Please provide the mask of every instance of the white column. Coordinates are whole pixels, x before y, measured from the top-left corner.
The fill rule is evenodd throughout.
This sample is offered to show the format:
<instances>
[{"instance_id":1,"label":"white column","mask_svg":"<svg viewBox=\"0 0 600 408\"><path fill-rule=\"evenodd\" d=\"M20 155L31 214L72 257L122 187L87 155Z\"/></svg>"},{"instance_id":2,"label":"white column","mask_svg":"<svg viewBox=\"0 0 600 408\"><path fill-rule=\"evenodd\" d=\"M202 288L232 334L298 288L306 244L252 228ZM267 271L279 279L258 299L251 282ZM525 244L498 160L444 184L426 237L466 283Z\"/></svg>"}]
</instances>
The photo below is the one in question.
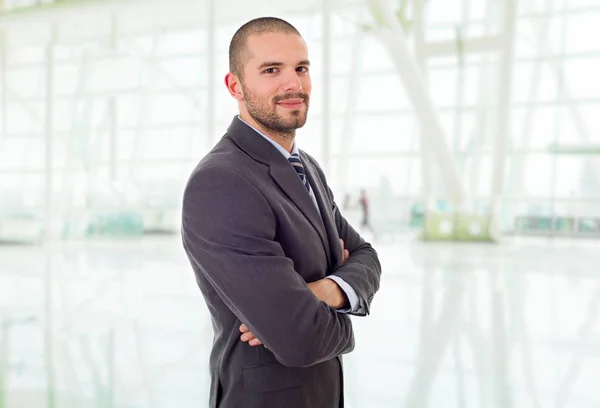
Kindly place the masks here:
<instances>
[{"instance_id":1,"label":"white column","mask_svg":"<svg viewBox=\"0 0 600 408\"><path fill-rule=\"evenodd\" d=\"M496 137L494 146L493 165L492 198L492 203L491 210L492 220L495 220L498 214L501 196L503 191L505 176L505 172L508 143L508 138L510 137L511 125L510 121L512 116L511 107L512 89L512 74L514 59L516 15L517 9L517 0L506 0L503 20L504 36L504 43L499 74L499 105Z\"/></svg>"},{"instance_id":2,"label":"white column","mask_svg":"<svg viewBox=\"0 0 600 408\"><path fill-rule=\"evenodd\" d=\"M559 144L560 137L563 128L562 109L565 103L565 95L564 91L565 87L564 82L564 63L566 54L567 34L567 17L562 15L561 22L560 63L556 63L557 77L557 104L555 108L554 127L554 140L553 142L555 146ZM557 193L556 189L557 173L557 156L556 154L552 156L551 179L551 208L550 213L551 217L556 217L556 203ZM553 228L550 233L551 237L555 235Z\"/></svg>"},{"instance_id":3,"label":"white column","mask_svg":"<svg viewBox=\"0 0 600 408\"><path fill-rule=\"evenodd\" d=\"M44 148L45 190L45 236L46 240L54 238L54 227L57 223L54 219L53 206L53 190L54 186L53 167L53 104L54 82L54 72L53 49L56 38L56 26L53 25L48 43L46 46L45 99Z\"/></svg>"},{"instance_id":4,"label":"white column","mask_svg":"<svg viewBox=\"0 0 600 408\"><path fill-rule=\"evenodd\" d=\"M323 35L322 44L323 53L322 57L323 61L322 81L323 91L322 128L322 145L321 164L326 174L329 174L330 160L331 156L330 151L331 119L331 86L332 88L331 78L331 0L322 0L322 31Z\"/></svg>"},{"instance_id":5,"label":"white column","mask_svg":"<svg viewBox=\"0 0 600 408\"><path fill-rule=\"evenodd\" d=\"M7 46L8 42L6 37L8 32L4 29L0 29L0 74L1 98L0 102L2 111L2 120L0 138L6 137L8 120L7 119L7 87L6 70Z\"/></svg>"},{"instance_id":6,"label":"white column","mask_svg":"<svg viewBox=\"0 0 600 408\"><path fill-rule=\"evenodd\" d=\"M109 120L110 124L109 145L109 161L110 165L109 170L110 179L113 185L118 181L118 170L117 172L118 164L117 136L118 130L117 111L116 104L117 104L115 95L109 98Z\"/></svg>"},{"instance_id":7,"label":"white column","mask_svg":"<svg viewBox=\"0 0 600 408\"><path fill-rule=\"evenodd\" d=\"M6 315L4 315L0 327L1 332L0 333L0 408L7 408L6 402L7 398L8 390L9 364L9 344L8 344L10 337L8 332L10 323Z\"/></svg>"},{"instance_id":8,"label":"white column","mask_svg":"<svg viewBox=\"0 0 600 408\"><path fill-rule=\"evenodd\" d=\"M209 149L216 142L218 136L215 131L216 125L216 112L215 108L216 104L216 34L216 7L215 0L208 0L207 48L207 76L208 80L207 84L206 115L207 113L206 132L207 136L206 139Z\"/></svg>"},{"instance_id":9,"label":"white column","mask_svg":"<svg viewBox=\"0 0 600 408\"><path fill-rule=\"evenodd\" d=\"M113 95L109 97L108 103L109 123L109 174L110 180L113 185L117 182L118 177L117 170L117 134L118 130L117 115L117 97ZM118 33L117 18L114 13L111 17L111 28L110 45L111 51L116 52L117 48L117 39Z\"/></svg>"},{"instance_id":10,"label":"white column","mask_svg":"<svg viewBox=\"0 0 600 408\"><path fill-rule=\"evenodd\" d=\"M431 131L425 123L421 123L420 129L421 135L420 139L421 153L422 189L422 196L425 213L433 211L435 207L433 167L434 165L432 153L428 141L432 136L424 134ZM415 51L416 63L423 77L423 84L426 89L428 85L425 55L425 41L424 37L425 23L423 11L423 4L422 0L413 0L413 15Z\"/></svg>"},{"instance_id":11,"label":"white column","mask_svg":"<svg viewBox=\"0 0 600 408\"><path fill-rule=\"evenodd\" d=\"M55 217L53 202L54 179L53 174L53 106L54 82L54 69L53 48L56 41L57 28L54 23L50 29L50 37L46 46L45 117L45 223L45 256L44 307L45 312L44 331L44 348L47 394L47 408L55 408L55 396L54 353L53 340L54 332L53 328L52 263L52 248L50 242L57 236L55 227L58 223Z\"/></svg>"}]
</instances>

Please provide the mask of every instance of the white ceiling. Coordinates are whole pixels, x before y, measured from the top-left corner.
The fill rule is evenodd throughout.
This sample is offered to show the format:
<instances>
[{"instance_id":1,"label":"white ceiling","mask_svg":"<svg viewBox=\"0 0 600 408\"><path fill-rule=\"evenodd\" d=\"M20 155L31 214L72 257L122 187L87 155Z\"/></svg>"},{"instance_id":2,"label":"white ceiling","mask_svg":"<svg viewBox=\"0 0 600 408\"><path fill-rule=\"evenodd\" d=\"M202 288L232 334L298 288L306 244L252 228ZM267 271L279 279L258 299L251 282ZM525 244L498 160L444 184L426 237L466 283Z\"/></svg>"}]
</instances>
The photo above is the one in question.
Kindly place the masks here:
<instances>
[{"instance_id":1,"label":"white ceiling","mask_svg":"<svg viewBox=\"0 0 600 408\"><path fill-rule=\"evenodd\" d=\"M208 25L210 15L209 0L88 0L69 4L4 14L0 15L0 27L7 30L10 45L45 44L50 40L50 27L55 23L58 28L58 37L54 42L63 43L78 41L90 32L110 36L110 19L117 18L119 33L134 31L157 31L185 27L200 27ZM270 15L287 18L304 13L319 12L323 10L323 0L290 1L272 0L216 0L214 13L217 26L239 25L245 21L259 16ZM330 0L332 12L348 11L364 6L368 0Z\"/></svg>"}]
</instances>

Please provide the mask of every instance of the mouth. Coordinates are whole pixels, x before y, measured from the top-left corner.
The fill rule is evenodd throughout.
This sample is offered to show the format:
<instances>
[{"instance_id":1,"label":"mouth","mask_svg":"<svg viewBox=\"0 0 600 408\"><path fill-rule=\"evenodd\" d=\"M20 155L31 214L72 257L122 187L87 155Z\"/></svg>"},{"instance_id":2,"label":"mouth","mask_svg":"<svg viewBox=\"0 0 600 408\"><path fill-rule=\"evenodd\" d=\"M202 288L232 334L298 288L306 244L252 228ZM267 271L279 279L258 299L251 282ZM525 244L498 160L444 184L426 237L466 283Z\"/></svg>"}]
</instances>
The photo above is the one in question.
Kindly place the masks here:
<instances>
[{"instance_id":1,"label":"mouth","mask_svg":"<svg viewBox=\"0 0 600 408\"><path fill-rule=\"evenodd\" d=\"M290 109L299 109L303 106L304 102L304 100L300 98L296 98L294 99L288 99L277 102L277 104L285 108Z\"/></svg>"}]
</instances>

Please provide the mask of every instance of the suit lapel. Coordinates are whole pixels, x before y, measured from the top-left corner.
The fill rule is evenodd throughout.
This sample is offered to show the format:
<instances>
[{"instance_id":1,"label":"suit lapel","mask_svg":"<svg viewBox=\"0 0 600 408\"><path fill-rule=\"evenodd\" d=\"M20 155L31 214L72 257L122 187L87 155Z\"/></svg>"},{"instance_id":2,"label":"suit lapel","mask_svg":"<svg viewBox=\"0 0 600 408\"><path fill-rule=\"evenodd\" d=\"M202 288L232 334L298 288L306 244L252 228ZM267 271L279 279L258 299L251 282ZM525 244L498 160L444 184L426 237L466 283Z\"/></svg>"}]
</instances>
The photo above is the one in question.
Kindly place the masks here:
<instances>
[{"instance_id":1,"label":"suit lapel","mask_svg":"<svg viewBox=\"0 0 600 408\"><path fill-rule=\"evenodd\" d=\"M306 173L314 193L321 212L321 218L325 227L328 241L328 245L327 252L331 267L337 265L342 259L341 247L339 241L339 237L334 219L331 205L328 198L327 190L319 177L317 171L314 167L301 153L302 160L305 168Z\"/></svg>"},{"instance_id":2,"label":"suit lapel","mask_svg":"<svg viewBox=\"0 0 600 408\"><path fill-rule=\"evenodd\" d=\"M229 136L239 148L243 150L255 160L269 166L269 174L273 179L308 220L318 233L326 254L328 262L331 265L331 254L324 223L298 175L288 160L260 135L235 116L227 131ZM322 197L319 203L320 209L322 205ZM324 215L331 211L323 211ZM306 160L302 159L303 163L306 164ZM310 175L308 180L312 182Z\"/></svg>"},{"instance_id":3,"label":"suit lapel","mask_svg":"<svg viewBox=\"0 0 600 408\"><path fill-rule=\"evenodd\" d=\"M307 191L295 170L284 156L280 154L275 154L271 156L270 175L279 186L295 204L316 230L321 240L327 256L328 264L331 259L328 241L324 223L319 213Z\"/></svg>"}]
</instances>

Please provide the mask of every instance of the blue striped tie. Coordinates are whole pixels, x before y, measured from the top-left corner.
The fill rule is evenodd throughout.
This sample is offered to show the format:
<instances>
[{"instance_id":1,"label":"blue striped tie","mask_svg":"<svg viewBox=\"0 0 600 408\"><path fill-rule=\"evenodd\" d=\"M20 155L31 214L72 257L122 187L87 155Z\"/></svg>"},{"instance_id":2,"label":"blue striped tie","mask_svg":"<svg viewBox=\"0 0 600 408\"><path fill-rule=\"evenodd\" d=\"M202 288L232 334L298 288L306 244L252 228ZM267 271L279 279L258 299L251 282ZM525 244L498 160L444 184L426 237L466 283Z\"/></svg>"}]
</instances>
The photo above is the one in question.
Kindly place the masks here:
<instances>
[{"instance_id":1,"label":"blue striped tie","mask_svg":"<svg viewBox=\"0 0 600 408\"><path fill-rule=\"evenodd\" d=\"M297 153L293 153L288 159L298 174L301 180L308 192L310 192L310 187L309 182L304 171L304 168L302 163Z\"/></svg>"}]
</instances>

